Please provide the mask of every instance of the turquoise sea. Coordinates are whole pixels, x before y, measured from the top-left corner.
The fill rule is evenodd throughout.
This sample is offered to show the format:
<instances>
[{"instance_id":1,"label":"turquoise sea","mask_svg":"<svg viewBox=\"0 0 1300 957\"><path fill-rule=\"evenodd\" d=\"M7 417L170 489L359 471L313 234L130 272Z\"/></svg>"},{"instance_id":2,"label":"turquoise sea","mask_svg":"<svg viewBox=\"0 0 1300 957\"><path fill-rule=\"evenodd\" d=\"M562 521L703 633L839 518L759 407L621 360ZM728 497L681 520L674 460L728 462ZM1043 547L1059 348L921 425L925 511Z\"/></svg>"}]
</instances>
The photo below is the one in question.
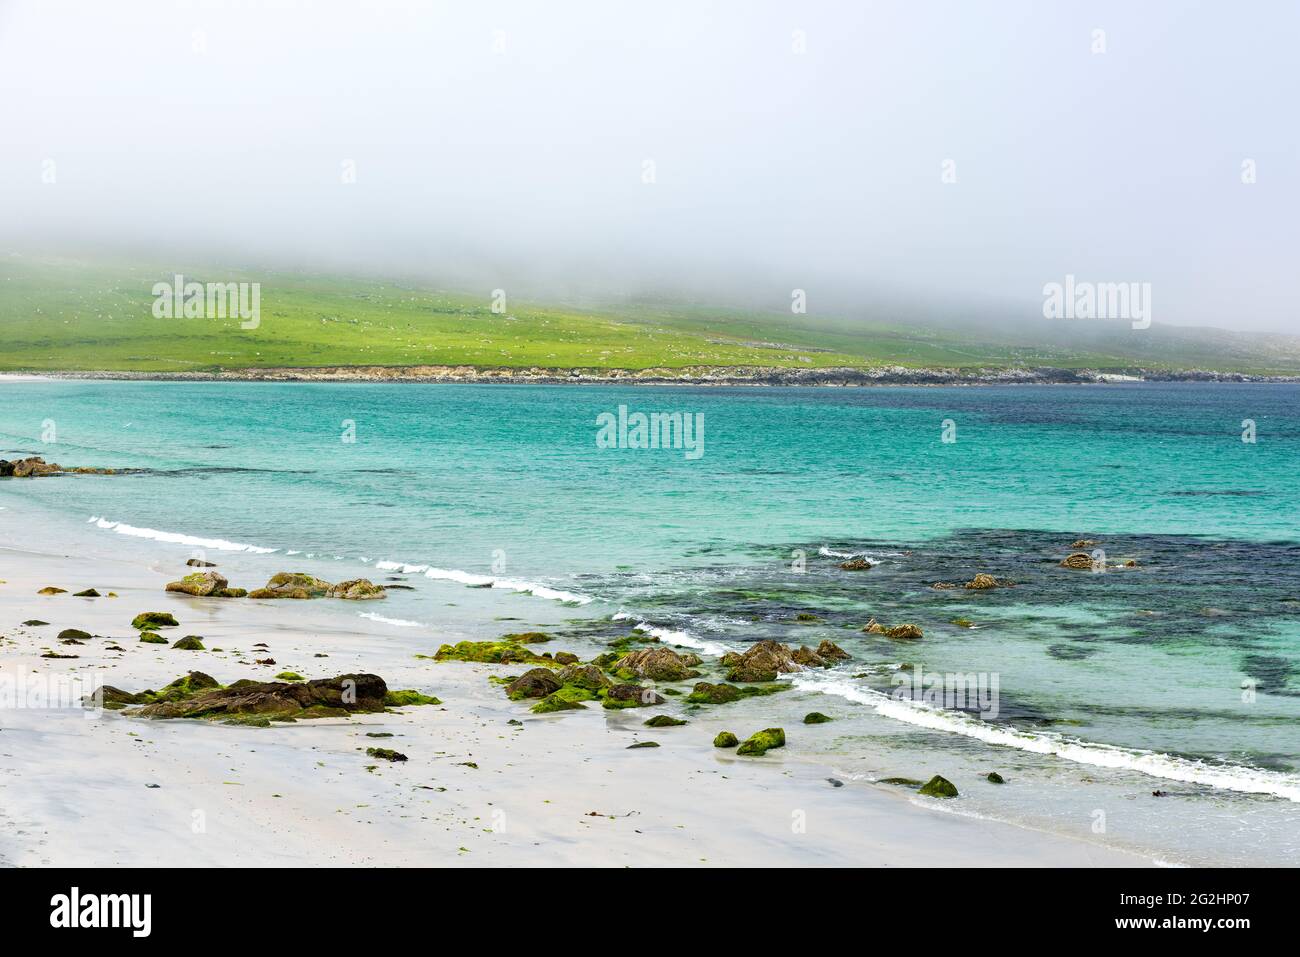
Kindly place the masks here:
<instances>
[{"instance_id":1,"label":"turquoise sea","mask_svg":"<svg viewBox=\"0 0 1300 957\"><path fill-rule=\"evenodd\" d=\"M139 468L139 474L0 481L0 520L12 534L44 541L55 534L165 558L196 551L218 561L233 583L254 587L275 571L301 568L334 580L360 576L411 583L376 609L398 640L445 635L490 637L523 621L543 624L589 646L640 626L709 654L768 637L812 646L829 637L855 655L852 664L795 677L799 692L772 698L774 709L835 711L820 753L843 780L942 773L961 784L998 769L1008 785L970 784L950 809L1142 848L1172 862L1289 863L1300 848L1300 385L1131 383L1100 386L830 389L118 382L0 381L0 458L34 453L64 464ZM597 447L598 415L626 410L702 415L704 451ZM998 689L996 710L925 699L916 674L981 676ZM1137 567L1096 573L1059 567L1076 539L1096 540L1109 567L1132 558ZM885 624L917 623L925 637L903 642L860 630L873 617ZM937 581L961 583L984 571L1017 584L984 592L930 587ZM844 572L839 563L860 554L877 563L870 571Z\"/></svg>"}]
</instances>

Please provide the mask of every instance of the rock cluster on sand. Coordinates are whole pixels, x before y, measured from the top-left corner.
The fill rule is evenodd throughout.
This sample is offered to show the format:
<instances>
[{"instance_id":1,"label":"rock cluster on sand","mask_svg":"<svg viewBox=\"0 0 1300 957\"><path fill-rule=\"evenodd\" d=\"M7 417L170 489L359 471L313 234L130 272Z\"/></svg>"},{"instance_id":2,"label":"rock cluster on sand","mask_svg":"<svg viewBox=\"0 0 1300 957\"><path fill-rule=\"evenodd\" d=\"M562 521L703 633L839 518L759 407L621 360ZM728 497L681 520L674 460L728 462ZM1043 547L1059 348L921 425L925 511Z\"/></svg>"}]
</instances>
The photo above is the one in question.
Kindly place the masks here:
<instances>
[{"instance_id":1,"label":"rock cluster on sand","mask_svg":"<svg viewBox=\"0 0 1300 957\"><path fill-rule=\"evenodd\" d=\"M106 708L136 707L127 714L157 719L196 718L228 721L265 726L270 720L285 721L306 718L347 716L353 713L381 712L387 707L434 703L438 700L413 691L389 692L383 679L373 674L351 674L299 683L254 681L245 679L224 687L209 675L196 671L178 679L157 692L149 690L134 694L109 686L102 687L102 701Z\"/></svg>"},{"instance_id":2,"label":"rock cluster on sand","mask_svg":"<svg viewBox=\"0 0 1300 957\"><path fill-rule=\"evenodd\" d=\"M14 461L0 459L0 477L38 477L62 474L117 474L115 469L84 467L64 467L56 463L46 463L44 459L38 456L30 457Z\"/></svg>"},{"instance_id":3,"label":"rock cluster on sand","mask_svg":"<svg viewBox=\"0 0 1300 957\"><path fill-rule=\"evenodd\" d=\"M680 681L698 677L701 673L692 668L702 662L698 655L690 654L681 655L669 648L663 647L654 647L628 652L616 661L616 672L625 672L635 677L661 681Z\"/></svg>"},{"instance_id":4,"label":"rock cluster on sand","mask_svg":"<svg viewBox=\"0 0 1300 957\"><path fill-rule=\"evenodd\" d=\"M168 583L165 587L166 591L186 594L196 597L245 597L248 591L240 588L230 588L226 578L213 570L186 575L180 580Z\"/></svg>"}]
</instances>

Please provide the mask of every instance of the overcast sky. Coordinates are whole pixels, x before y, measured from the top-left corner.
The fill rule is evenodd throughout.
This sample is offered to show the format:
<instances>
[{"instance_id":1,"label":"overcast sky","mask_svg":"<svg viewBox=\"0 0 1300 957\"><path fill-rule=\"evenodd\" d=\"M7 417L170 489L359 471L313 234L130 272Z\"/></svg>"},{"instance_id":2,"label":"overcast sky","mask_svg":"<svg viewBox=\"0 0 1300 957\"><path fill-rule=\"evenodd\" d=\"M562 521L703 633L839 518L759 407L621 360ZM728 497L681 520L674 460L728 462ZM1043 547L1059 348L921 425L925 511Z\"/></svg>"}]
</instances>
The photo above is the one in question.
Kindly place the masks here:
<instances>
[{"instance_id":1,"label":"overcast sky","mask_svg":"<svg viewBox=\"0 0 1300 957\"><path fill-rule=\"evenodd\" d=\"M1300 5L1293 2L932 2L612 1L433 2L0 0L0 243L8 250L127 246L170 254L197 248L244 262L290 261L348 271L414 273L463 288L521 285L574 296L667 293L788 308L791 288L807 288L810 309L878 316L884 305L1040 315L1043 285L1072 273L1082 280L1151 282L1155 321L1298 332L1294 288L1298 260ZM1257 183L1242 183L1245 160L1255 162ZM947 159L957 181L942 182Z\"/></svg>"}]
</instances>

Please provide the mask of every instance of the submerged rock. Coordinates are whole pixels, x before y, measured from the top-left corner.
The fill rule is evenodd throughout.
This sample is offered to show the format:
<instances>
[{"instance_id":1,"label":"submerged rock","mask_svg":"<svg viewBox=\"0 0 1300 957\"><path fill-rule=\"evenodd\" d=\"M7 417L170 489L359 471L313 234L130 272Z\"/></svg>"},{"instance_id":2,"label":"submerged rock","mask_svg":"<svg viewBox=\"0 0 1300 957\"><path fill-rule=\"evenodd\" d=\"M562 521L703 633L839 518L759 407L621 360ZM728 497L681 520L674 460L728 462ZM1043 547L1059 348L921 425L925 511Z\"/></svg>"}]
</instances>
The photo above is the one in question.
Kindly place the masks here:
<instances>
[{"instance_id":1,"label":"submerged rock","mask_svg":"<svg viewBox=\"0 0 1300 957\"><path fill-rule=\"evenodd\" d=\"M251 591L247 597L258 599L307 599L324 597L333 586L329 583L304 573L278 573L270 579L265 587Z\"/></svg>"},{"instance_id":2,"label":"submerged rock","mask_svg":"<svg viewBox=\"0 0 1300 957\"><path fill-rule=\"evenodd\" d=\"M919 787L924 783L920 780L903 777L888 777L879 779L878 783L910 787Z\"/></svg>"},{"instance_id":3,"label":"submerged rock","mask_svg":"<svg viewBox=\"0 0 1300 957\"><path fill-rule=\"evenodd\" d=\"M734 682L758 682L773 681L779 673L799 672L804 669L794 658L793 653L788 646L770 639L757 642L741 654L731 653L723 657L722 663L730 668L726 680Z\"/></svg>"},{"instance_id":4,"label":"submerged rock","mask_svg":"<svg viewBox=\"0 0 1300 957\"><path fill-rule=\"evenodd\" d=\"M131 627L137 631L152 630L162 627L175 627L180 624L170 612L145 612L137 615L131 622Z\"/></svg>"},{"instance_id":5,"label":"submerged rock","mask_svg":"<svg viewBox=\"0 0 1300 957\"><path fill-rule=\"evenodd\" d=\"M738 739L734 733L727 731L722 731L713 739L713 746L716 748L730 748L737 747L739 743Z\"/></svg>"},{"instance_id":6,"label":"submerged rock","mask_svg":"<svg viewBox=\"0 0 1300 957\"><path fill-rule=\"evenodd\" d=\"M842 562L839 567L843 570L852 571L870 570L874 564L865 558L858 557Z\"/></svg>"},{"instance_id":7,"label":"submerged rock","mask_svg":"<svg viewBox=\"0 0 1300 957\"><path fill-rule=\"evenodd\" d=\"M228 579L213 570L186 575L181 580L170 582L165 586L165 591L182 593L197 597L208 597L219 591L225 591L228 587Z\"/></svg>"},{"instance_id":8,"label":"submerged rock","mask_svg":"<svg viewBox=\"0 0 1300 957\"><path fill-rule=\"evenodd\" d=\"M803 717L803 724L819 724L829 722L833 720L831 717L819 712L810 712Z\"/></svg>"},{"instance_id":9,"label":"submerged rock","mask_svg":"<svg viewBox=\"0 0 1300 957\"><path fill-rule=\"evenodd\" d=\"M386 590L381 586L377 585L366 579L356 579L341 582L329 587L326 593L327 597L349 600L373 600L386 598Z\"/></svg>"},{"instance_id":10,"label":"submerged rock","mask_svg":"<svg viewBox=\"0 0 1300 957\"><path fill-rule=\"evenodd\" d=\"M958 790L951 782L939 775L935 775L919 789L918 794L935 797L949 798L958 796Z\"/></svg>"},{"instance_id":11,"label":"submerged rock","mask_svg":"<svg viewBox=\"0 0 1300 957\"><path fill-rule=\"evenodd\" d=\"M785 734L782 728L768 728L755 733L745 740L738 749L737 754L742 755L761 756L769 750L784 747L786 743Z\"/></svg>"},{"instance_id":12,"label":"submerged rock","mask_svg":"<svg viewBox=\"0 0 1300 957\"><path fill-rule=\"evenodd\" d=\"M698 704L723 704L749 697L767 695L787 690L791 686L784 684L774 684L761 687L751 686L740 687L724 683L714 684L699 681L685 700L689 703Z\"/></svg>"},{"instance_id":13,"label":"submerged rock","mask_svg":"<svg viewBox=\"0 0 1300 957\"><path fill-rule=\"evenodd\" d=\"M616 669L620 672L626 672L635 677L663 681L680 681L700 676L700 672L692 669L692 665L700 663L700 659L693 654L681 655L667 647L654 647L628 652L616 661Z\"/></svg>"},{"instance_id":14,"label":"submerged rock","mask_svg":"<svg viewBox=\"0 0 1300 957\"><path fill-rule=\"evenodd\" d=\"M1088 553L1082 552L1077 552L1069 555L1059 564L1063 567L1078 570L1091 570L1093 567L1093 559Z\"/></svg>"},{"instance_id":15,"label":"submerged rock","mask_svg":"<svg viewBox=\"0 0 1300 957\"><path fill-rule=\"evenodd\" d=\"M1092 547L1098 545L1097 541L1089 539L1081 539L1074 541L1070 546L1077 549Z\"/></svg>"}]
</instances>

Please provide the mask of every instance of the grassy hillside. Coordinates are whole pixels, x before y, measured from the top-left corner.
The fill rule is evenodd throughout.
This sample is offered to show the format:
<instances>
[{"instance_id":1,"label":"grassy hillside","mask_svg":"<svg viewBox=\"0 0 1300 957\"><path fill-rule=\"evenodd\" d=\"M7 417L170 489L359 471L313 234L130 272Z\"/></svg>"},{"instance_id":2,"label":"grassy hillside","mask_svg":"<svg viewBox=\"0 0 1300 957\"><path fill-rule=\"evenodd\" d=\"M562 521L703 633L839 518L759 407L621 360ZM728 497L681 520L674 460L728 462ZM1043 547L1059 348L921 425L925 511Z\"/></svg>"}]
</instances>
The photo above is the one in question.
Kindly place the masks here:
<instances>
[{"instance_id":1,"label":"grassy hillside","mask_svg":"<svg viewBox=\"0 0 1300 957\"><path fill-rule=\"evenodd\" d=\"M172 270L8 256L0 260L0 370L200 371L217 369L297 366L446 364L505 367L624 368L749 365L805 368L894 364L915 367L1057 366L1062 368L1191 367L1292 373L1300 371L1300 350L1296 344L1234 334L1156 326L1140 335L1112 324L1096 323L1083 331L1046 324L1018 325L975 337L968 331L897 326L886 323L755 314L656 304L585 311L511 301L505 315L491 313L489 300L411 283L262 271L242 275L226 269L181 269L188 281L260 281L261 319L258 329L241 330L238 319L157 319L152 314L152 284L171 280Z\"/></svg>"}]
</instances>

